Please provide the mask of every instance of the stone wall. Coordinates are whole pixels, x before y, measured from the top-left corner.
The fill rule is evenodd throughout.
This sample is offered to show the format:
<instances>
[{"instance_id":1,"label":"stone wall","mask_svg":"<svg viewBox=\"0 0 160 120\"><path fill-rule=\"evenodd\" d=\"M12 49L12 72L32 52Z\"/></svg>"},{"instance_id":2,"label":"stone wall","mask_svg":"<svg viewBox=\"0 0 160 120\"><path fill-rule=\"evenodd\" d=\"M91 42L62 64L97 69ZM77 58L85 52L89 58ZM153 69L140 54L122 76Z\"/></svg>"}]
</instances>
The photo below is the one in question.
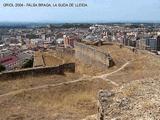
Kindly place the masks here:
<instances>
[{"instance_id":1,"label":"stone wall","mask_svg":"<svg viewBox=\"0 0 160 120\"><path fill-rule=\"evenodd\" d=\"M71 48L59 48L61 47L58 48L57 46L56 51L57 55L60 57L67 56L65 55L72 57L75 55L75 51Z\"/></svg>"},{"instance_id":2,"label":"stone wall","mask_svg":"<svg viewBox=\"0 0 160 120\"><path fill-rule=\"evenodd\" d=\"M64 72L75 72L75 63L68 63L66 64L65 64L53 67L46 67L32 68L21 70L19 70L7 72L0 73L0 80L6 80L19 78L23 78L27 76L36 76L45 75L60 74L64 74Z\"/></svg>"},{"instance_id":3,"label":"stone wall","mask_svg":"<svg viewBox=\"0 0 160 120\"><path fill-rule=\"evenodd\" d=\"M109 109L111 104L112 104L113 100L112 101L114 94L108 91L102 90L101 90L98 95L98 118L96 119L101 120L110 120L107 118L108 116L107 114L109 111L108 107Z\"/></svg>"},{"instance_id":4,"label":"stone wall","mask_svg":"<svg viewBox=\"0 0 160 120\"><path fill-rule=\"evenodd\" d=\"M88 64L99 65L97 66L106 67L112 67L114 64L113 60L110 54L102 52L103 51L99 51L93 47L92 47L88 45L86 45L82 43L76 42L75 45L75 57L80 60Z\"/></svg>"}]
</instances>

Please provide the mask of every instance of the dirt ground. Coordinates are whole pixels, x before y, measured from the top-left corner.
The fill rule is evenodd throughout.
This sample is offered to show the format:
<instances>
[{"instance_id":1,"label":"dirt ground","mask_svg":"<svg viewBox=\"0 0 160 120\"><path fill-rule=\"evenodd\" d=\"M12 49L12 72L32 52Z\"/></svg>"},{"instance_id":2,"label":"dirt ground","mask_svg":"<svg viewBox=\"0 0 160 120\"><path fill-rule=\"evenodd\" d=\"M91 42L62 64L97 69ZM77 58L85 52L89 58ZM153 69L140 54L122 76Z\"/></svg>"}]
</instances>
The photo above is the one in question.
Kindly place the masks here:
<instances>
[{"instance_id":1,"label":"dirt ground","mask_svg":"<svg viewBox=\"0 0 160 120\"><path fill-rule=\"evenodd\" d=\"M129 61L129 63L124 69L119 72L112 75L107 78L114 81L117 83L121 84L132 81L133 80L145 79L155 77L159 75L160 73L160 57L152 55L153 54L142 53L140 52L134 53L130 50L127 48L119 48L119 46L115 45L111 45L113 46L103 46L97 49L99 49L105 51L106 49L106 53L108 50L112 55L113 59L115 60L116 66L120 66L126 62L127 61Z\"/></svg>"},{"instance_id":2,"label":"dirt ground","mask_svg":"<svg viewBox=\"0 0 160 120\"><path fill-rule=\"evenodd\" d=\"M55 54L51 54L48 52L44 52L43 55L45 66L54 66L58 65L63 64L63 60L62 60L57 57L53 55Z\"/></svg>"},{"instance_id":3,"label":"dirt ground","mask_svg":"<svg viewBox=\"0 0 160 120\"><path fill-rule=\"evenodd\" d=\"M35 67L44 66L44 60L43 62L42 52L38 51L37 50L34 54L34 61L33 66Z\"/></svg>"},{"instance_id":4,"label":"dirt ground","mask_svg":"<svg viewBox=\"0 0 160 120\"><path fill-rule=\"evenodd\" d=\"M53 54L55 53L45 52L36 51L34 55L34 67L47 66L54 66L58 65L63 64L63 60L61 59L60 59Z\"/></svg>"},{"instance_id":5,"label":"dirt ground","mask_svg":"<svg viewBox=\"0 0 160 120\"><path fill-rule=\"evenodd\" d=\"M93 115L97 113L97 94L99 90L104 89L111 90L111 89L132 81L134 80L141 79L149 78L160 74L160 58L152 56L153 55L139 53L135 54L130 50L126 48L119 49L119 46L113 45L105 45L96 48L110 53L115 61L116 65L112 68L103 70L102 69L92 65L87 65L77 60L76 61L77 68L76 73L67 73L62 76L58 75L54 75L37 77L28 77L26 78L7 81L0 81L0 120L80 120L88 116ZM52 58L49 59L48 65L52 65ZM74 59L70 57L66 57L67 61L72 60ZM63 57L64 61L65 61L65 56Z\"/></svg>"},{"instance_id":6,"label":"dirt ground","mask_svg":"<svg viewBox=\"0 0 160 120\"><path fill-rule=\"evenodd\" d=\"M39 89L27 91L24 91L20 93L13 95L1 97L0 106L0 111L1 117L0 115L1 120L31 120L35 119L42 120L79 120L89 115L95 114L97 110L97 92L101 89L111 89L111 87L109 83L96 79L98 80L90 81L82 81L74 83L68 83L59 86L43 88L44 89Z\"/></svg>"}]
</instances>

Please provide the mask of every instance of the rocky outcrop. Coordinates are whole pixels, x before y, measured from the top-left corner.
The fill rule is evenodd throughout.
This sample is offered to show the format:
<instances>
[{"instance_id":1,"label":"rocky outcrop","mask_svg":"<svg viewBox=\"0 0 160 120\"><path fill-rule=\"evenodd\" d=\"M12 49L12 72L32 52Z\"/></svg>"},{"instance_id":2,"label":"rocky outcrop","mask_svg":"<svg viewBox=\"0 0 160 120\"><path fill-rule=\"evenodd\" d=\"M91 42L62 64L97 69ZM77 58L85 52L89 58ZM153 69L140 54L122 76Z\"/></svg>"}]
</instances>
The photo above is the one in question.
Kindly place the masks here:
<instances>
[{"instance_id":1,"label":"rocky outcrop","mask_svg":"<svg viewBox=\"0 0 160 120\"><path fill-rule=\"evenodd\" d=\"M130 83L126 84L119 88L117 88L113 91L112 92L106 91L104 90L99 92L99 113L98 120L159 120L160 118L160 77L157 77L157 78L145 80L142 80L134 81Z\"/></svg>"}]
</instances>

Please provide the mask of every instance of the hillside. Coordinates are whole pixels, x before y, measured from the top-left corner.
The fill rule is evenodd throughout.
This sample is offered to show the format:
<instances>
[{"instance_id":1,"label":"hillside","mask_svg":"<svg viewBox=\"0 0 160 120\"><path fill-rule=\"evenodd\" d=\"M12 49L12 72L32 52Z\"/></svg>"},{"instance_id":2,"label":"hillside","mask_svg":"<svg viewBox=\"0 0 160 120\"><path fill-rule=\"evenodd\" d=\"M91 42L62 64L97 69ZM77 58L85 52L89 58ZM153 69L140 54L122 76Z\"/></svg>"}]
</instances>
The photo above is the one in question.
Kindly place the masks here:
<instances>
[{"instance_id":1,"label":"hillside","mask_svg":"<svg viewBox=\"0 0 160 120\"><path fill-rule=\"evenodd\" d=\"M130 50L126 48L120 48L116 45L105 45L100 47L96 47L97 49L109 52L112 56L116 64L115 66L109 69L102 69L96 66L92 65L87 65L81 61L77 60L72 57L66 55L61 58L54 56L57 54L51 55L52 52L46 53L41 53L49 57L47 65L60 64L59 62L67 62L71 61L76 63L76 73L66 73L63 75L50 75L33 77L31 76L21 79L16 79L5 81L0 81L0 120L35 120L33 119L42 120L80 120L86 118L89 120L91 115L92 116L96 117L97 112L98 108L97 104L98 98L98 92L101 90L105 90L109 91L114 90L119 90L129 95L136 93L135 99L130 100L136 103L137 96L142 93L146 95L146 96L141 95L138 99L139 103L136 105L140 105L142 101L140 101L142 96L142 99L146 99L152 92L159 90L159 80L157 77L160 73L160 63L159 58L147 53L134 53ZM150 96L153 98L157 96L154 101L159 99L158 92ZM142 92L137 94L136 90L141 90L142 87ZM123 86L124 84L124 89L119 86ZM58 62L57 59L62 59ZM145 80L144 84L143 86L143 80ZM152 85L152 79L154 80ZM131 114L125 114L129 116ZM133 112L135 109L133 107ZM145 94L149 92L151 93ZM113 116L114 112L111 116ZM148 109L152 110L151 108Z\"/></svg>"},{"instance_id":2,"label":"hillside","mask_svg":"<svg viewBox=\"0 0 160 120\"><path fill-rule=\"evenodd\" d=\"M101 91L99 95L100 95L100 100L99 98L100 104L100 116L101 120L109 120L113 119L120 120L158 120L160 117L160 108L159 110L160 102L160 80L158 75L157 77L145 79L146 80L139 80L131 82L132 83L125 84L119 88L118 88L111 92L105 91Z\"/></svg>"},{"instance_id":3,"label":"hillside","mask_svg":"<svg viewBox=\"0 0 160 120\"><path fill-rule=\"evenodd\" d=\"M160 74L160 57L156 56L153 55L146 52L142 52L138 51L137 53L133 53L132 51L127 48L119 48L119 46L115 45L109 46L111 45L108 45L100 47L97 49L105 51L109 51L111 54L116 64L117 65L113 68L118 68L128 62L128 65L122 70L107 77L108 79L112 80L117 83L121 85L121 84L129 82L134 80L145 79L152 77L157 76Z\"/></svg>"}]
</instances>

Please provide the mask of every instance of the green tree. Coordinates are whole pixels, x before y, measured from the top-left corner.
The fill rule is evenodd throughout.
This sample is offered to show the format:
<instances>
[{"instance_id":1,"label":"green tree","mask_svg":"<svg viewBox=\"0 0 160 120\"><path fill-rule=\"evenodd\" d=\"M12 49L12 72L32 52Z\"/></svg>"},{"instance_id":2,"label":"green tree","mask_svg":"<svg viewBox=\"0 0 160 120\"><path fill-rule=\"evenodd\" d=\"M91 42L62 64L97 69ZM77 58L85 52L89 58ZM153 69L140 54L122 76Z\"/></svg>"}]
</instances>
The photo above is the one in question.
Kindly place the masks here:
<instances>
[{"instance_id":1,"label":"green tree","mask_svg":"<svg viewBox=\"0 0 160 120\"><path fill-rule=\"evenodd\" d=\"M5 71L6 70L5 66L4 66L0 64L0 72Z\"/></svg>"},{"instance_id":2,"label":"green tree","mask_svg":"<svg viewBox=\"0 0 160 120\"><path fill-rule=\"evenodd\" d=\"M33 59L29 60L27 60L25 64L24 62L24 66L23 64L22 68L32 68L33 66Z\"/></svg>"}]
</instances>

